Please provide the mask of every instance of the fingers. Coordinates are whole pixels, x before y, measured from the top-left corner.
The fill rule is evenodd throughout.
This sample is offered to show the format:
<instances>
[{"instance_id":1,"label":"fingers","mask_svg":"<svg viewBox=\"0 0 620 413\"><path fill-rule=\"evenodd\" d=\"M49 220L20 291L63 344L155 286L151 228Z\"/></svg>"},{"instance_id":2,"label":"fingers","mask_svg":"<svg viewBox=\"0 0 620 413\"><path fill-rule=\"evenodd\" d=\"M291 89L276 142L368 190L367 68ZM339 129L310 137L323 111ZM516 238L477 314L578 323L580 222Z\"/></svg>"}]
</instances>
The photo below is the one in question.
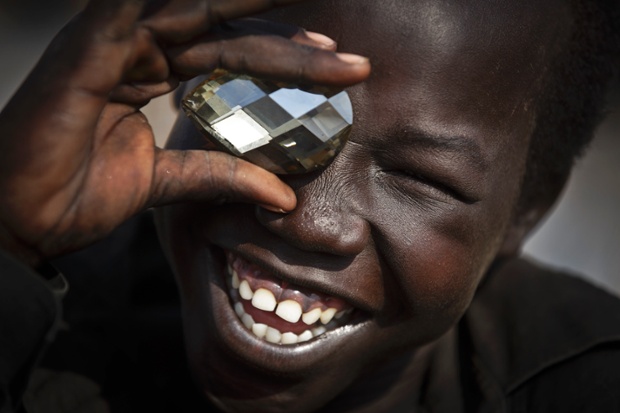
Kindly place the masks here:
<instances>
[{"instance_id":1,"label":"fingers","mask_svg":"<svg viewBox=\"0 0 620 413\"><path fill-rule=\"evenodd\" d=\"M156 159L154 182L150 206L159 206L178 202L197 201L205 201L219 203L232 201L257 203L273 211L289 211L295 209L296 199L293 191L273 174L243 160L221 152L196 150L179 151L175 150L159 150Z\"/></svg>"},{"instance_id":2,"label":"fingers","mask_svg":"<svg viewBox=\"0 0 620 413\"><path fill-rule=\"evenodd\" d=\"M92 94L104 96L122 80L125 70L132 65L133 51L136 39L135 25L141 13L144 0L93 0L76 20L65 28L61 34L60 39L56 39L48 49L39 67L47 71L59 67L65 70L55 81L75 89L82 89Z\"/></svg>"},{"instance_id":3,"label":"fingers","mask_svg":"<svg viewBox=\"0 0 620 413\"><path fill-rule=\"evenodd\" d=\"M235 38L246 35L276 35L293 40L297 43L302 44L316 48L334 51L336 50L336 42L332 39L322 34L313 32L309 32L295 25L255 18L247 18L245 19L229 22L225 26L227 30L220 30L220 32L227 32L231 38L233 33Z\"/></svg>"},{"instance_id":4,"label":"fingers","mask_svg":"<svg viewBox=\"0 0 620 413\"><path fill-rule=\"evenodd\" d=\"M333 51L335 52L337 47L337 43L332 39L322 34L314 32L304 30L300 30L290 39L300 44L304 44L313 47Z\"/></svg>"},{"instance_id":5,"label":"fingers","mask_svg":"<svg viewBox=\"0 0 620 413\"><path fill-rule=\"evenodd\" d=\"M162 82L142 83L136 82L128 84L121 84L110 93L110 102L120 102L140 107L145 105L152 99L166 94L176 89L179 83L176 78L170 78Z\"/></svg>"},{"instance_id":6,"label":"fingers","mask_svg":"<svg viewBox=\"0 0 620 413\"><path fill-rule=\"evenodd\" d=\"M159 0L148 3L143 18L144 24L158 34L158 38L170 44L176 44L188 41L198 35L207 31L215 25L228 20L236 19L263 12L278 6L299 2L302 0Z\"/></svg>"},{"instance_id":7,"label":"fingers","mask_svg":"<svg viewBox=\"0 0 620 413\"><path fill-rule=\"evenodd\" d=\"M212 3L211 10L213 14L221 19L216 21L218 23L225 20L237 19L246 16L265 12L274 8L301 2L303 0L217 0L210 2Z\"/></svg>"},{"instance_id":8,"label":"fingers","mask_svg":"<svg viewBox=\"0 0 620 413\"><path fill-rule=\"evenodd\" d=\"M258 36L255 35L207 43L200 43L190 46L171 49L168 54L173 71L183 78L188 78L210 72L216 68L223 68L233 72L244 73L268 79L275 79L302 84L306 83L339 86L348 86L364 80L370 74L370 65L367 59L358 55L341 54L306 46L278 36Z\"/></svg>"},{"instance_id":9,"label":"fingers","mask_svg":"<svg viewBox=\"0 0 620 413\"><path fill-rule=\"evenodd\" d=\"M133 50L131 59L127 63L128 69L123 78L123 82L141 82L146 81L151 82L162 81L168 78L170 75L169 69L165 54L151 32L147 29L143 27L137 27L133 36Z\"/></svg>"},{"instance_id":10,"label":"fingers","mask_svg":"<svg viewBox=\"0 0 620 413\"><path fill-rule=\"evenodd\" d=\"M17 171L28 177L37 176L43 168L47 176L56 176L59 183L67 179L67 175L81 167L90 148L90 140L102 109L108 100L108 94L121 80L131 52L133 27L141 11L141 2L137 0L97 0L90 5L82 15L63 30L50 46L37 66L0 115L0 130L12 139L5 139L0 142L0 152L2 156L0 171L10 171L14 175Z\"/></svg>"},{"instance_id":11,"label":"fingers","mask_svg":"<svg viewBox=\"0 0 620 413\"><path fill-rule=\"evenodd\" d=\"M98 0L92 3L79 18L67 26L56 38L48 48L39 63L3 112L6 117L0 120L3 133L12 132L10 126L16 126L15 135L48 136L52 139L59 135L69 138L90 136L102 108L107 101L108 93L121 81L131 48L132 28L141 11L140 1ZM28 113L28 122L18 123L14 121L19 118ZM45 134L35 130L45 128Z\"/></svg>"}]
</instances>

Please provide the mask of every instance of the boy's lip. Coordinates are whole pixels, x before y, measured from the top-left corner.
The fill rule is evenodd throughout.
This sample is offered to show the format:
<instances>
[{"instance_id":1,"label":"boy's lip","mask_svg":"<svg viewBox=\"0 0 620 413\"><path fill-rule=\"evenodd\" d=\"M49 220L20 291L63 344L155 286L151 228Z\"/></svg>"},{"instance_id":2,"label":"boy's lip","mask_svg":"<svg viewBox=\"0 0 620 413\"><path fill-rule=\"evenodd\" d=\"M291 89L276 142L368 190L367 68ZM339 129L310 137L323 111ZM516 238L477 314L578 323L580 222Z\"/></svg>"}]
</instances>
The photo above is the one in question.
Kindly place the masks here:
<instances>
[{"instance_id":1,"label":"boy's lip","mask_svg":"<svg viewBox=\"0 0 620 413\"><path fill-rule=\"evenodd\" d=\"M279 374L289 375L316 368L317 364L325 363L333 353L341 351L341 345L355 343L359 345L366 341L361 338L372 334L372 317L366 317L327 332L309 341L289 346L269 343L255 336L244 326L235 312L228 293L225 279L227 275L226 267L227 263L222 249L212 246L209 272L211 280L211 305L215 322L213 324L216 331L217 340L227 351L231 351L235 356L243 358L252 365ZM262 260L251 257L252 262L262 262ZM354 301L343 296L349 302Z\"/></svg>"},{"instance_id":2,"label":"boy's lip","mask_svg":"<svg viewBox=\"0 0 620 413\"><path fill-rule=\"evenodd\" d=\"M378 251L370 245L358 254L342 255L328 251L318 250L302 243L290 242L276 233L267 229L256 220L254 208L243 204L234 204L223 208L214 208L208 221L197 226L196 241L210 249L224 261L223 252L228 250L265 269L269 273L286 282L306 289L341 298L354 307L376 317L384 314L387 308L384 272L386 268Z\"/></svg>"},{"instance_id":3,"label":"boy's lip","mask_svg":"<svg viewBox=\"0 0 620 413\"><path fill-rule=\"evenodd\" d=\"M338 274L330 271L326 271L313 267L286 264L280 259L271 254L261 254L253 248L250 250L244 245L234 249L223 249L250 263L259 267L267 273L272 275L282 281L297 286L324 296L331 296L337 299L346 301L350 306L368 313L376 314L380 309L359 295L354 293L355 291L360 292L362 288L348 284L346 285L333 281L338 279Z\"/></svg>"}]
</instances>

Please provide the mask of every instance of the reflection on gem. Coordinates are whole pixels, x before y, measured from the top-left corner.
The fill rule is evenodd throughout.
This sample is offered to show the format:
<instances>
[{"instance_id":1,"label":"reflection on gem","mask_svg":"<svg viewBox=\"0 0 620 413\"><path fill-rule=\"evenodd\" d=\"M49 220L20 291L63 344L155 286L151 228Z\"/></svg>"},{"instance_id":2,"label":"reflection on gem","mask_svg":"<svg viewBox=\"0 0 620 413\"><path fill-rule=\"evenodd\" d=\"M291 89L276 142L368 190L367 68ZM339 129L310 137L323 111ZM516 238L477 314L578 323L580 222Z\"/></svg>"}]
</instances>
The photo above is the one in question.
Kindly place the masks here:
<instances>
[{"instance_id":1,"label":"reflection on gem","mask_svg":"<svg viewBox=\"0 0 620 413\"><path fill-rule=\"evenodd\" d=\"M297 89L291 86L257 79L243 75L233 75L219 69L183 99L183 108L199 129L220 149L244 158L270 171L281 174L306 172L327 164L339 151L347 140L353 120L353 112L349 97L345 91L331 95Z\"/></svg>"}]
</instances>

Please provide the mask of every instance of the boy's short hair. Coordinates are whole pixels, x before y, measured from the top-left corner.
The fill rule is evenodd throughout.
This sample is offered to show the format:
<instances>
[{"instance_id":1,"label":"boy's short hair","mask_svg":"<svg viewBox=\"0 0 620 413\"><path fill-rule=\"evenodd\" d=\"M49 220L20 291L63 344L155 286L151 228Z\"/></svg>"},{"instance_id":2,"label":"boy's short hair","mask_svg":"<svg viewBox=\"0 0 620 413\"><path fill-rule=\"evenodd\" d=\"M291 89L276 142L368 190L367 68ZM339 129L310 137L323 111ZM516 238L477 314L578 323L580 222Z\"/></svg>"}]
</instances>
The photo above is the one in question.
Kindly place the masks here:
<instances>
[{"instance_id":1,"label":"boy's short hair","mask_svg":"<svg viewBox=\"0 0 620 413\"><path fill-rule=\"evenodd\" d=\"M573 16L573 26L567 42L550 59L551 63L542 81L540 97L537 102L537 119L532 135L517 214L523 213L533 206L552 204L562 189L575 162L582 154L594 135L594 130L604 115L607 91L613 78L618 75L617 67L620 62L620 0L570 0L569 9Z\"/></svg>"}]
</instances>

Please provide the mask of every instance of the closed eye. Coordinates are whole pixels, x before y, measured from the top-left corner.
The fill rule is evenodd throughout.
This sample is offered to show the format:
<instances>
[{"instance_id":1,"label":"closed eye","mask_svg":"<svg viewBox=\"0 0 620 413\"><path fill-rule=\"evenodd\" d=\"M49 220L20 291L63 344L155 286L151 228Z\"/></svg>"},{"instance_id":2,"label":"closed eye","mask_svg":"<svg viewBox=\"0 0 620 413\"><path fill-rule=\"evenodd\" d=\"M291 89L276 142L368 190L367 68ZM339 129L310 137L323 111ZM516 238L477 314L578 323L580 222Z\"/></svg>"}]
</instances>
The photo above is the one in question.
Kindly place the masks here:
<instances>
[{"instance_id":1,"label":"closed eye","mask_svg":"<svg viewBox=\"0 0 620 413\"><path fill-rule=\"evenodd\" d=\"M477 202L477 200L465 195L451 186L440 181L429 177L423 174L407 170L396 169L392 170L385 170L382 172L399 180L399 183L407 187L415 185L415 190L419 190L420 185L424 186L428 190L434 192L434 195L439 195L442 197L448 197L467 204L473 204Z\"/></svg>"}]
</instances>

